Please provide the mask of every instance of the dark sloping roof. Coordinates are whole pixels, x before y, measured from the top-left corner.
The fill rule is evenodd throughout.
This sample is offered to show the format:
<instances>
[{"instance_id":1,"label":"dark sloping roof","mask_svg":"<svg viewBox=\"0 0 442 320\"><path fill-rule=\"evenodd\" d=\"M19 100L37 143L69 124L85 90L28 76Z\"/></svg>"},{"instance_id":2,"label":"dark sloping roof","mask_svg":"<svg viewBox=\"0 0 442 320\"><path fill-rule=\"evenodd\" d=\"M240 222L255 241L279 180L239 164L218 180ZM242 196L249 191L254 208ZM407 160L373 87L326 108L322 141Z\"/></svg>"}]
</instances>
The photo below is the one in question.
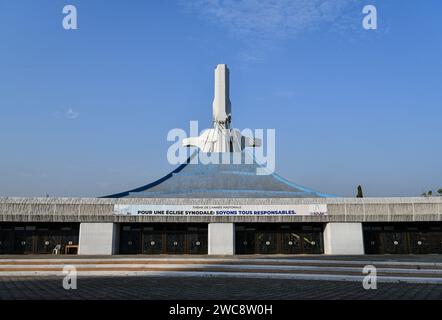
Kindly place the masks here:
<instances>
[{"instance_id":1,"label":"dark sloping roof","mask_svg":"<svg viewBox=\"0 0 442 320\"><path fill-rule=\"evenodd\" d=\"M250 198L290 198L333 197L333 196L320 193L292 183L274 173L267 175L257 175L257 168L261 167L252 156L243 152L240 154L241 158L241 164L234 164L233 159L234 153L230 154L230 160L229 164L204 164L199 161L195 165L191 162L199 154L196 152L183 164L169 174L154 182L138 188L117 194L107 196L104 198L120 198L124 197L133 198ZM212 154L212 156L220 157L223 154Z\"/></svg>"}]
</instances>

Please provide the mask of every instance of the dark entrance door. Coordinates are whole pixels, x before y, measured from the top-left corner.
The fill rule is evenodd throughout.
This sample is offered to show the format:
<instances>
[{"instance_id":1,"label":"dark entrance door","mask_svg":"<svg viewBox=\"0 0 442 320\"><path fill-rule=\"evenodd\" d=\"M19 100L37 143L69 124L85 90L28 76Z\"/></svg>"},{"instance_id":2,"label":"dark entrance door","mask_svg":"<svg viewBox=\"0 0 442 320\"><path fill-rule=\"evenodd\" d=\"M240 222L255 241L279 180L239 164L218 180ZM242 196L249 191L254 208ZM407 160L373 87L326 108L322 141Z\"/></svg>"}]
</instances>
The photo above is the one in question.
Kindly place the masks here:
<instances>
[{"instance_id":1,"label":"dark entrance door","mask_svg":"<svg viewBox=\"0 0 442 320\"><path fill-rule=\"evenodd\" d=\"M0 254L50 254L57 245L61 248L58 251L59 254L65 253L65 247L68 245L78 246L79 232L79 224L63 223L36 223L32 224L22 223L0 223Z\"/></svg>"},{"instance_id":2,"label":"dark entrance door","mask_svg":"<svg viewBox=\"0 0 442 320\"><path fill-rule=\"evenodd\" d=\"M34 228L30 229L25 226L18 226L14 227L14 246L13 253L16 254L30 254L34 253L34 244L33 229Z\"/></svg>"},{"instance_id":3,"label":"dark entrance door","mask_svg":"<svg viewBox=\"0 0 442 320\"><path fill-rule=\"evenodd\" d=\"M431 226L431 225L424 228L414 227L408 228L408 235L409 239L410 253L419 254L442 254L442 226L436 226L438 225Z\"/></svg>"},{"instance_id":4,"label":"dark entrance door","mask_svg":"<svg viewBox=\"0 0 442 320\"><path fill-rule=\"evenodd\" d=\"M192 232L187 234L186 244L188 253L191 254L203 254L207 253L208 249L207 245L207 234L202 234L194 231Z\"/></svg>"},{"instance_id":5,"label":"dark entrance door","mask_svg":"<svg viewBox=\"0 0 442 320\"><path fill-rule=\"evenodd\" d=\"M142 236L142 229L138 226L130 227L132 226L123 226L120 231L120 252L127 254L137 254L141 253L142 249L142 244L141 240Z\"/></svg>"},{"instance_id":6,"label":"dark entrance door","mask_svg":"<svg viewBox=\"0 0 442 320\"><path fill-rule=\"evenodd\" d=\"M323 228L322 224L275 224L238 224L236 227L236 254L318 254L323 253Z\"/></svg>"},{"instance_id":7,"label":"dark entrance door","mask_svg":"<svg viewBox=\"0 0 442 320\"><path fill-rule=\"evenodd\" d=\"M14 252L14 235L13 226L0 226L0 254L10 254Z\"/></svg>"},{"instance_id":8,"label":"dark entrance door","mask_svg":"<svg viewBox=\"0 0 442 320\"><path fill-rule=\"evenodd\" d=\"M145 224L137 223L135 224L123 224L120 228L120 254L207 254L207 224Z\"/></svg>"},{"instance_id":9,"label":"dark entrance door","mask_svg":"<svg viewBox=\"0 0 442 320\"><path fill-rule=\"evenodd\" d=\"M164 237L163 233L151 230L150 231L151 227L143 230L143 254L161 254L163 253L163 249Z\"/></svg>"},{"instance_id":10,"label":"dark entrance door","mask_svg":"<svg viewBox=\"0 0 442 320\"><path fill-rule=\"evenodd\" d=\"M37 228L37 252L41 254L51 254L53 247L54 249L59 242L60 244L60 236L58 236L54 233L50 231L48 227L39 227L41 228Z\"/></svg>"},{"instance_id":11,"label":"dark entrance door","mask_svg":"<svg viewBox=\"0 0 442 320\"><path fill-rule=\"evenodd\" d=\"M236 254L254 254L255 252L255 233L256 229L252 227L240 226L239 224L236 228L235 242L236 244Z\"/></svg>"},{"instance_id":12,"label":"dark entrance door","mask_svg":"<svg viewBox=\"0 0 442 320\"><path fill-rule=\"evenodd\" d=\"M258 231L255 235L255 252L258 252L262 254L274 254L278 253L278 233L276 232L260 232Z\"/></svg>"},{"instance_id":13,"label":"dark entrance door","mask_svg":"<svg viewBox=\"0 0 442 320\"><path fill-rule=\"evenodd\" d=\"M281 253L286 254L300 254L302 251L302 241L301 234L302 233L293 231L294 232L284 232L280 235L282 236L281 243Z\"/></svg>"},{"instance_id":14,"label":"dark entrance door","mask_svg":"<svg viewBox=\"0 0 442 320\"><path fill-rule=\"evenodd\" d=\"M364 224L364 245L366 254L438 254L442 253L442 224L437 222L435 223L393 223L388 224L382 223L370 223Z\"/></svg>"},{"instance_id":15,"label":"dark entrance door","mask_svg":"<svg viewBox=\"0 0 442 320\"><path fill-rule=\"evenodd\" d=\"M379 226L374 225L372 226L364 226L364 250L366 254L384 254L384 250L383 241L381 240L383 227L379 225Z\"/></svg>"},{"instance_id":16,"label":"dark entrance door","mask_svg":"<svg viewBox=\"0 0 442 320\"><path fill-rule=\"evenodd\" d=\"M185 250L185 234L181 232L168 232L166 236L167 240L167 249L166 253L169 254L184 254Z\"/></svg>"},{"instance_id":17,"label":"dark entrance door","mask_svg":"<svg viewBox=\"0 0 442 320\"><path fill-rule=\"evenodd\" d=\"M395 230L395 227L388 226L384 228L384 231L380 235L383 253L402 254L407 254L410 250L408 244L408 234L400 230Z\"/></svg>"},{"instance_id":18,"label":"dark entrance door","mask_svg":"<svg viewBox=\"0 0 442 320\"><path fill-rule=\"evenodd\" d=\"M314 232L305 232L307 233L303 233L301 238L302 242L302 253L307 254L318 254L323 253L322 244L322 234L321 234Z\"/></svg>"}]
</instances>

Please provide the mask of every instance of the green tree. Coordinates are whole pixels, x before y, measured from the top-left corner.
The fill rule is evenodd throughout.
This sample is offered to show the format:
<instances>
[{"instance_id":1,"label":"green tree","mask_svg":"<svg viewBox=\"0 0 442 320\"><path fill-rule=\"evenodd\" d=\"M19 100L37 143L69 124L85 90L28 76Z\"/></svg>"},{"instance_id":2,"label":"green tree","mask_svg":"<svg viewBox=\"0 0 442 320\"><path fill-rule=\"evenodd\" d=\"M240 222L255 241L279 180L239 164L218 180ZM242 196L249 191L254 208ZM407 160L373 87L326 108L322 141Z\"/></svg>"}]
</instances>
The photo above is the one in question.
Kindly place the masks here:
<instances>
[{"instance_id":1,"label":"green tree","mask_svg":"<svg viewBox=\"0 0 442 320\"><path fill-rule=\"evenodd\" d=\"M363 192L362 187L360 184L357 188L357 193L356 197L359 198L363 198Z\"/></svg>"},{"instance_id":2,"label":"green tree","mask_svg":"<svg viewBox=\"0 0 442 320\"><path fill-rule=\"evenodd\" d=\"M433 195L433 191L431 190L430 190L427 192L422 193L421 197L422 196L425 197L431 197Z\"/></svg>"},{"instance_id":3,"label":"green tree","mask_svg":"<svg viewBox=\"0 0 442 320\"><path fill-rule=\"evenodd\" d=\"M437 191L441 197L442 195L442 188L438 189Z\"/></svg>"}]
</instances>

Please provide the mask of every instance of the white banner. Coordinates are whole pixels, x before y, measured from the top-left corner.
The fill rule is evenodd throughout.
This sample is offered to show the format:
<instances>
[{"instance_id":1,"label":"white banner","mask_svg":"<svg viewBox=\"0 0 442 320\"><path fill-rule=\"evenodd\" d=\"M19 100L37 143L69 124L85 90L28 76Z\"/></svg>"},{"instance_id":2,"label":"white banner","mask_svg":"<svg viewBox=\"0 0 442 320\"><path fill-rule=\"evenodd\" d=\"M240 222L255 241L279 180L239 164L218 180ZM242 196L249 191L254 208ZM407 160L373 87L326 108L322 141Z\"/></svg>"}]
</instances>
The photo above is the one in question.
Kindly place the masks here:
<instances>
[{"instance_id":1,"label":"white banner","mask_svg":"<svg viewBox=\"0 0 442 320\"><path fill-rule=\"evenodd\" d=\"M282 215L320 216L327 215L327 204L295 205L122 205L118 204L114 206L114 214L134 216L140 215L145 216L248 216L263 215L284 216Z\"/></svg>"}]
</instances>

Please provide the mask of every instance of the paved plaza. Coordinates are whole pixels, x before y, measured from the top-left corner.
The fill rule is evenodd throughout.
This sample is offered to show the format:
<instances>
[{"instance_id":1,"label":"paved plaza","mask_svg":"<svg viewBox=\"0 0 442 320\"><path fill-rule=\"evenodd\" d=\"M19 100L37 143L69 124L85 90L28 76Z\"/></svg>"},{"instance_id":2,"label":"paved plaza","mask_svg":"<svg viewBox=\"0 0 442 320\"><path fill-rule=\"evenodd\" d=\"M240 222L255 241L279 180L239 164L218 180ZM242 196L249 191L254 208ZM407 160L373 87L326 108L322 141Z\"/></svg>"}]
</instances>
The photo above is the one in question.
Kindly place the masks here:
<instances>
[{"instance_id":1,"label":"paved plaza","mask_svg":"<svg viewBox=\"0 0 442 320\"><path fill-rule=\"evenodd\" d=\"M18 300L50 299L71 300L122 299L137 300L144 299L209 300L213 299L228 300L260 299L264 300L357 299L423 299L442 299L442 268L441 257L437 255L423 256L279 256L210 257L204 256L188 257L156 256L84 257L80 256L60 256L56 258L48 256L5 256L0 259L0 300ZM367 290L363 288L362 281L364 277L362 267L369 264L377 267L377 289ZM63 288L64 265L74 266L78 272L77 289L67 290Z\"/></svg>"},{"instance_id":2,"label":"paved plaza","mask_svg":"<svg viewBox=\"0 0 442 320\"><path fill-rule=\"evenodd\" d=\"M79 277L76 290L65 290L62 285L62 277L0 277L0 299L60 299L64 300L77 299L181 299L185 300L218 299L236 300L249 299L283 300L288 299L428 299L442 299L442 285L436 284L384 283L378 283L378 290L364 290L361 283L353 282L289 280L285 279L256 279L185 277L177 277L133 276L117 277Z\"/></svg>"}]
</instances>

